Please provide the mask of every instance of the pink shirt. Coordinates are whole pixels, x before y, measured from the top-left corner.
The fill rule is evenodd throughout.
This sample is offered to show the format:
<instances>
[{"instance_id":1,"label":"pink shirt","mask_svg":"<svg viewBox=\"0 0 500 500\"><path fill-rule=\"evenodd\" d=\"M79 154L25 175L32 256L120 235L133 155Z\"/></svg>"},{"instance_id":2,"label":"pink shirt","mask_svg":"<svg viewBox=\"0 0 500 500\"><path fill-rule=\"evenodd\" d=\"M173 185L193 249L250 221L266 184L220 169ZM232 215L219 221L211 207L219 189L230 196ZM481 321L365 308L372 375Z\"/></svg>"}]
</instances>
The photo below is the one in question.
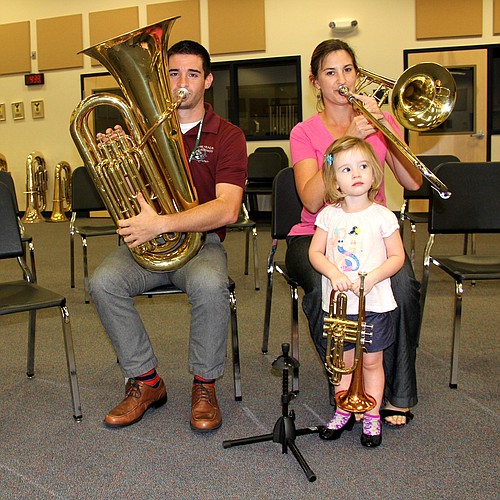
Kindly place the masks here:
<instances>
[{"instance_id":1,"label":"pink shirt","mask_svg":"<svg viewBox=\"0 0 500 500\"><path fill-rule=\"evenodd\" d=\"M296 125L292 130L290 136L290 146L293 165L303 160L307 159L316 158L318 163L318 169L322 169L324 154L326 150L336 138L332 137L320 118L318 113L306 120ZM313 214L303 207L301 218L301 222L295 225L291 230L289 236L309 235L314 233L315 220L318 213ZM382 168L384 168L386 155L388 147L385 137L381 132L377 132L369 136L366 140L373 148ZM381 188L376 198L377 202L385 206L386 202L384 187L384 183L382 182ZM385 118L400 135L399 128L394 118L388 113L384 112Z\"/></svg>"}]
</instances>

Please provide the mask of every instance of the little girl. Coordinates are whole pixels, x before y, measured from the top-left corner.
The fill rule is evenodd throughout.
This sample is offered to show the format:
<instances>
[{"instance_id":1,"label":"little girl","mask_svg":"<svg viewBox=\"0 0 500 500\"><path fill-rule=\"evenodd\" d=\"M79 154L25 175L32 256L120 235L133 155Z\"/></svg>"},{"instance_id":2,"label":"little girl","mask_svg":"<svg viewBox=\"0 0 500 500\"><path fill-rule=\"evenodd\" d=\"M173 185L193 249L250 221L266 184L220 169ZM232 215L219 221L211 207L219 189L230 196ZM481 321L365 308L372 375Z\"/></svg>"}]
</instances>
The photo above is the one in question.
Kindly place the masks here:
<instances>
[{"instance_id":1,"label":"little girl","mask_svg":"<svg viewBox=\"0 0 500 500\"><path fill-rule=\"evenodd\" d=\"M329 312L331 291L345 292L347 296L347 319L357 320L360 279L359 272L365 272L364 290L366 301L366 323L374 326L370 343L365 344L366 353L363 359L363 372L365 391L376 399L376 406L364 414L361 444L370 447L380 446L382 439L381 433L380 410L384 389L383 350L393 343L395 334L390 313L397 305L392 293L390 279L403 265L405 255L397 218L389 209L373 202L383 178L382 170L370 145L361 139L347 136L333 142L326 152L323 168L326 207L317 215L316 228L309 250L309 258L314 268L322 274L322 307L325 315ZM322 439L338 439L344 430L351 430L355 422L355 414L337 409L333 417L319 434ZM354 344L346 343L344 355L345 367L352 366L354 355ZM344 375L336 388L336 392L349 388L352 375Z\"/></svg>"}]
</instances>

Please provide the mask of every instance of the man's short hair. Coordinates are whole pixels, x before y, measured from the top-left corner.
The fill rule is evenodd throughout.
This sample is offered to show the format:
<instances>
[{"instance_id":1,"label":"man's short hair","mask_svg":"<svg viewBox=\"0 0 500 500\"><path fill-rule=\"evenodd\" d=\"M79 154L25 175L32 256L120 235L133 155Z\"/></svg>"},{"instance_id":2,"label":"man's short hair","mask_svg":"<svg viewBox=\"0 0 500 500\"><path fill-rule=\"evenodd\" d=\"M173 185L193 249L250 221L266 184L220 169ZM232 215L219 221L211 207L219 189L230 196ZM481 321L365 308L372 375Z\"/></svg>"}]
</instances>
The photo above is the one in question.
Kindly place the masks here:
<instances>
[{"instance_id":1,"label":"man's short hair","mask_svg":"<svg viewBox=\"0 0 500 500\"><path fill-rule=\"evenodd\" d=\"M197 42L190 40L183 40L176 43L169 48L168 53L169 58L173 55L177 54L196 55L202 58L202 65L205 79L211 72L211 63L210 56L208 52L202 45Z\"/></svg>"}]
</instances>

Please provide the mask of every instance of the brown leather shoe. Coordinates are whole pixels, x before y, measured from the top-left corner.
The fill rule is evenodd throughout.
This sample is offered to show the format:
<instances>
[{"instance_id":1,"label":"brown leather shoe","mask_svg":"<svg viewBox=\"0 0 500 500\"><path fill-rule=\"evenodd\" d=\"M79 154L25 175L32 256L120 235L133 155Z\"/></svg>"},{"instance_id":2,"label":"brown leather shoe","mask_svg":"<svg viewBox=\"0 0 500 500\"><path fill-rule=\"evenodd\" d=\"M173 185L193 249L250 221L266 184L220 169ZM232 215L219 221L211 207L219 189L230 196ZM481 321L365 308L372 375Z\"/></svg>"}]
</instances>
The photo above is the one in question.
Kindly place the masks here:
<instances>
[{"instance_id":1,"label":"brown leather shoe","mask_svg":"<svg viewBox=\"0 0 500 500\"><path fill-rule=\"evenodd\" d=\"M154 388L132 378L127 381L126 388L126 395L122 402L107 414L104 420L105 425L112 427L122 427L130 425L142 419L145 412L152 406L156 408L160 407L167 402L167 393L164 381L160 378L160 383L158 387Z\"/></svg>"},{"instance_id":2,"label":"brown leather shoe","mask_svg":"<svg viewBox=\"0 0 500 500\"><path fill-rule=\"evenodd\" d=\"M205 432L214 430L220 427L222 422L221 412L216 397L214 384L208 384L194 383L192 387L192 404L190 424L192 429L199 432Z\"/></svg>"}]
</instances>

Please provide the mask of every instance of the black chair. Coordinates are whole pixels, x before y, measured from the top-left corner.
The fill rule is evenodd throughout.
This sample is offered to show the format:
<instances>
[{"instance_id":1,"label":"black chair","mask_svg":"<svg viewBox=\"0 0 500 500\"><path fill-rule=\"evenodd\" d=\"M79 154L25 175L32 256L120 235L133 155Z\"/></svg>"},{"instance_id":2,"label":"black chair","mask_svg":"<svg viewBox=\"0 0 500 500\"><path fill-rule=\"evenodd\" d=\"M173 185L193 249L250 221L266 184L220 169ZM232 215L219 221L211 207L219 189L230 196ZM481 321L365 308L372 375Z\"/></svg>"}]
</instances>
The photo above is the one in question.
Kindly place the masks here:
<instances>
[{"instance_id":1,"label":"black chair","mask_svg":"<svg viewBox=\"0 0 500 500\"><path fill-rule=\"evenodd\" d=\"M286 168L279 171L274 180L272 192L272 210L271 231L272 243L267 263L267 283L266 304L263 335L262 351L265 355L268 351L269 335L272 305L273 283L274 271L278 272L286 281L290 288L291 298L291 356L299 361L298 314L298 283L289 276L284 262L278 262L274 260L279 241L285 239L293 226L301 220L302 204L296 190L293 169ZM293 375L292 390L296 394L299 389L299 367L295 367Z\"/></svg>"},{"instance_id":2,"label":"black chair","mask_svg":"<svg viewBox=\"0 0 500 500\"><path fill-rule=\"evenodd\" d=\"M464 292L463 281L475 282L483 280L500 280L500 252L495 255L459 254L432 254L432 247L437 234L500 233L500 198L498 194L500 190L500 162L457 163L443 163L436 170L436 174L448 187L453 195L448 199L443 201L437 193L432 193L428 226L429 237L424 254L424 270L421 291L421 313L423 318L431 264L436 265L455 280L454 319L453 327L450 384L451 388L457 388L457 380L461 325L462 296Z\"/></svg>"},{"instance_id":3,"label":"black chair","mask_svg":"<svg viewBox=\"0 0 500 500\"><path fill-rule=\"evenodd\" d=\"M278 172L282 169L282 160L280 154L276 152L253 152L248 157L248 172L247 183L245 189L245 193L248 209L251 214L259 212L257 200L257 195L271 195L273 181Z\"/></svg>"},{"instance_id":4,"label":"black chair","mask_svg":"<svg viewBox=\"0 0 500 500\"><path fill-rule=\"evenodd\" d=\"M82 416L70 321L69 312L66 305L66 298L56 293L35 284L32 274L25 262L23 256L23 247L20 235L15 204L13 202L10 190L0 182L0 227L2 227L2 236L0 240L0 259L16 258L21 266L25 279L17 281L4 282L0 283L0 315L4 315L25 312L29 312L28 339L27 375L31 379L34 375L35 337L36 327L36 312L41 309L56 307L60 309L62 320L62 325L73 408L73 415L75 420L80 421Z\"/></svg>"},{"instance_id":5,"label":"black chair","mask_svg":"<svg viewBox=\"0 0 500 500\"><path fill-rule=\"evenodd\" d=\"M14 182L10 173L6 171L0 171L0 183L3 183L8 189L12 196L20 230L21 238L24 250L24 257L27 258L28 252L30 257L30 267L35 283L36 281L36 270L34 246L32 236L26 233L24 226L19 217L19 210Z\"/></svg>"},{"instance_id":6,"label":"black chair","mask_svg":"<svg viewBox=\"0 0 500 500\"><path fill-rule=\"evenodd\" d=\"M256 154L257 153L265 152L277 153L280 155L282 168L285 168L289 166L289 159L286 153L282 147L276 146L266 146L264 147L259 147L255 149Z\"/></svg>"},{"instance_id":7,"label":"black chair","mask_svg":"<svg viewBox=\"0 0 500 500\"><path fill-rule=\"evenodd\" d=\"M242 401L241 380L240 358L239 351L239 341L237 315L237 307L235 291L235 282L229 277L228 287L229 293L231 332L232 359L233 367L234 391L235 401ZM161 295L167 295L180 294L185 293L174 285L162 285L164 286L157 287L142 294L149 297Z\"/></svg>"},{"instance_id":8,"label":"black chair","mask_svg":"<svg viewBox=\"0 0 500 500\"><path fill-rule=\"evenodd\" d=\"M75 233L81 237L83 256L84 286L84 293L85 303L89 303L88 282L89 282L88 271L87 240L93 237L114 235L117 236L115 224L109 218L101 219L95 218L91 220L89 217L90 212L106 210L105 205L93 183L87 170L85 167L78 167L73 171L72 178L72 213L69 227L70 239L70 274L71 288L75 288L75 252L74 243Z\"/></svg>"},{"instance_id":9,"label":"black chair","mask_svg":"<svg viewBox=\"0 0 500 500\"><path fill-rule=\"evenodd\" d=\"M232 230L245 231L245 269L244 274L248 276L249 260L250 234L252 234L253 244L254 270L254 281L255 291L260 289L258 276L259 272L258 256L257 227L256 223L250 219L246 206L242 203L240 214L237 221L235 223L226 225L227 230Z\"/></svg>"},{"instance_id":10,"label":"black chair","mask_svg":"<svg viewBox=\"0 0 500 500\"><path fill-rule=\"evenodd\" d=\"M429 215L429 211L410 211L410 204L412 200L420 200L429 201L432 189L431 185L428 181L424 179L421 187L415 191L404 189L403 202L400 211L400 227L401 237L404 237L404 225L406 220L410 222L411 238L410 258L413 268L415 263L416 229L416 224L421 223L428 224ZM447 162L457 162L461 161L456 156L450 155L419 155L418 158L427 168L433 172L441 164Z\"/></svg>"}]
</instances>

